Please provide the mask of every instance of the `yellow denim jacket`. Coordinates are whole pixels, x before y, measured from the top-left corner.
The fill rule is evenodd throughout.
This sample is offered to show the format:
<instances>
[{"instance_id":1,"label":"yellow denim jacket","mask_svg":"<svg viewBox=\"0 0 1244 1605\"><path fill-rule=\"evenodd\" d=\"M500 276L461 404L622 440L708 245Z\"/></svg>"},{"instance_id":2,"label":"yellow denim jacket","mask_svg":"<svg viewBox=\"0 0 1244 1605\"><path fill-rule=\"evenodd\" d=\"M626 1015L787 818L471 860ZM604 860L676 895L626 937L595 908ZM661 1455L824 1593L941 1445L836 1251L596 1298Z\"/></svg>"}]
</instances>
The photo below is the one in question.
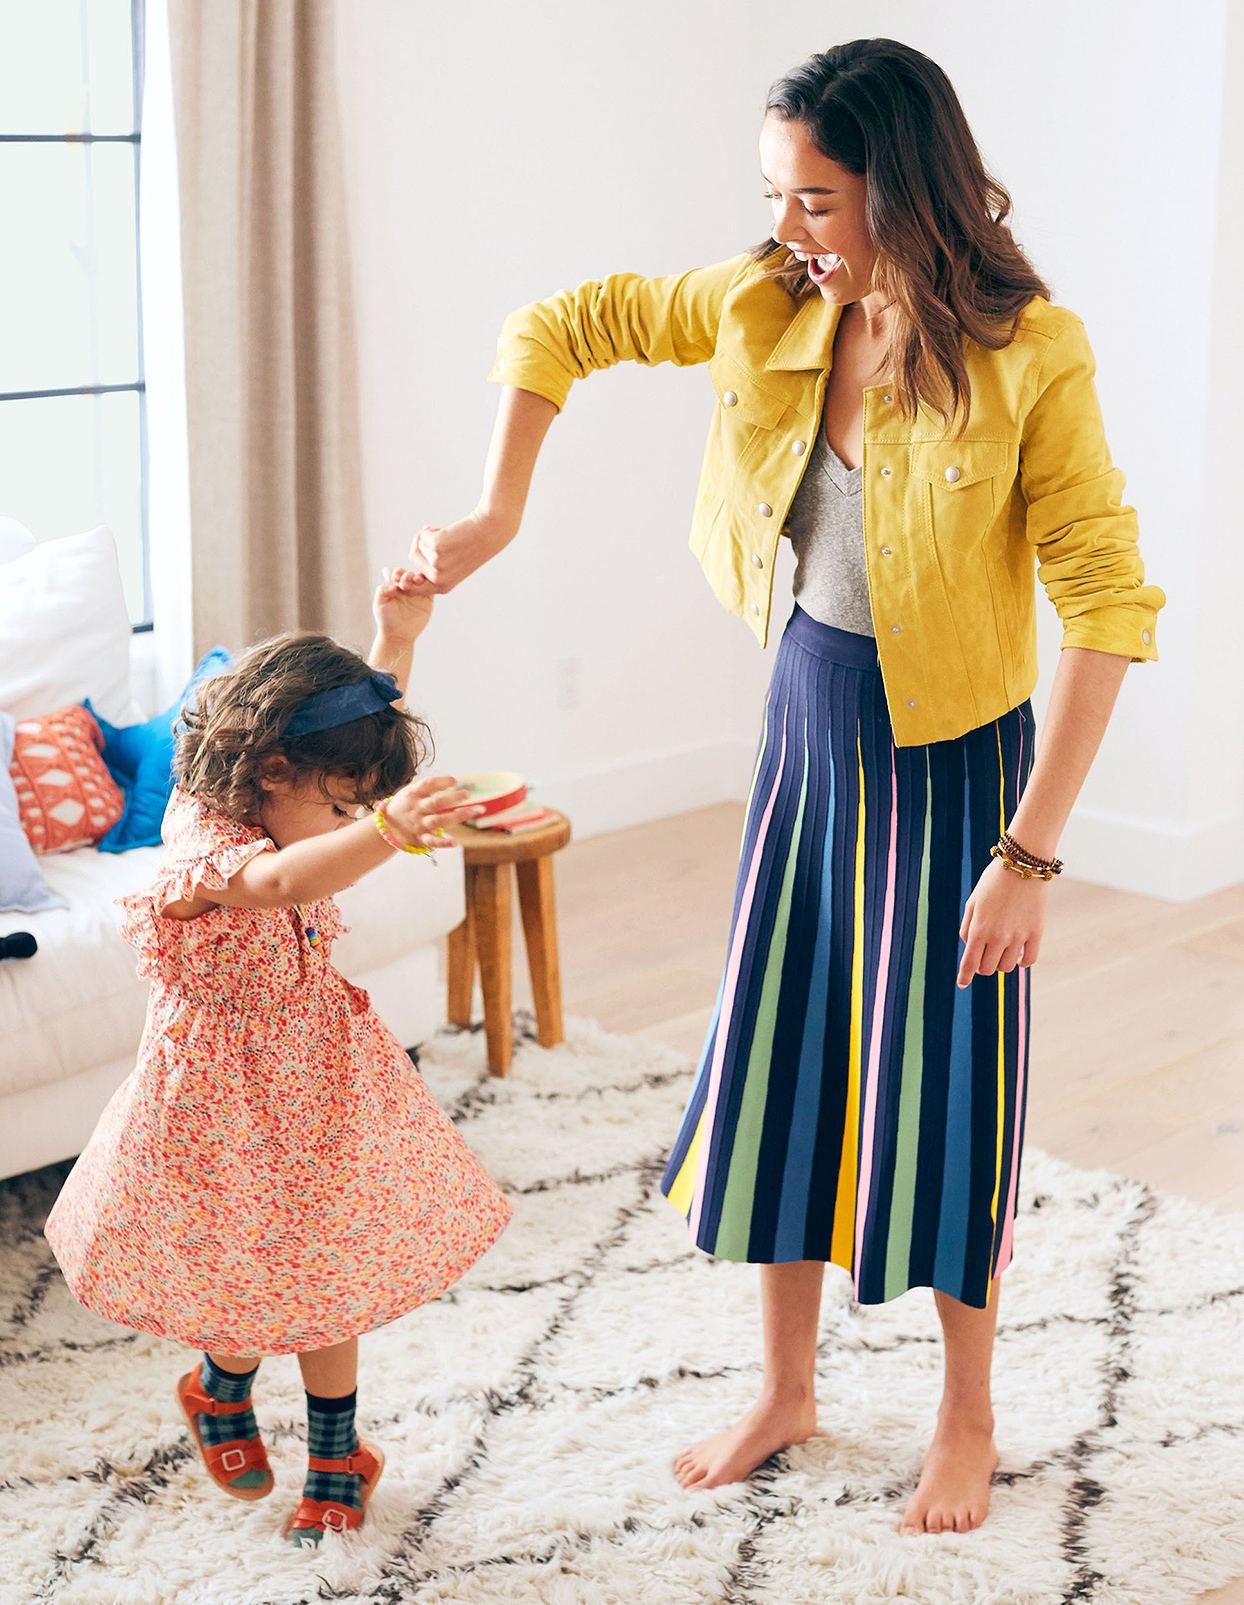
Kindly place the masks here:
<instances>
[{"instance_id":1,"label":"yellow denim jacket","mask_svg":"<svg viewBox=\"0 0 1244 1605\"><path fill-rule=\"evenodd\" d=\"M966 342L972 411L961 439L927 408L906 420L885 384L864 390L863 471L866 560L878 651L896 743L905 747L954 738L1009 711L1029 697L1037 678L1034 566L1063 622L1063 645L1091 648L1141 661L1156 658L1155 616L1166 597L1144 581L1134 510L1122 504L1123 474L1111 465L1093 380L1094 360L1081 321L1038 297L1019 316L1012 342L999 352ZM561 408L574 379L621 361L707 363L716 397L689 540L718 598L766 642L777 544L819 423L839 309L818 296L797 303L752 259L742 256L677 276L652 279L621 273L520 309L505 320L492 379L540 394Z\"/></svg>"}]
</instances>

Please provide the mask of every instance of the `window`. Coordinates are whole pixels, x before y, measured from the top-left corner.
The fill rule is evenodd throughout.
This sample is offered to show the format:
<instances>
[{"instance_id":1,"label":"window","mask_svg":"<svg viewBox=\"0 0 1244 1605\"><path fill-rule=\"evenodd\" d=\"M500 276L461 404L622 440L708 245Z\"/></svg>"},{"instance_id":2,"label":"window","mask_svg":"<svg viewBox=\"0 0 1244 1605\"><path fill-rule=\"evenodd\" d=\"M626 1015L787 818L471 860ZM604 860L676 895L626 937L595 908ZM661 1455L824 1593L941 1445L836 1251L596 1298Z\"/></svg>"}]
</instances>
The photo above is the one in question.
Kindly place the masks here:
<instances>
[{"instance_id":1,"label":"window","mask_svg":"<svg viewBox=\"0 0 1244 1605\"><path fill-rule=\"evenodd\" d=\"M106 522L116 535L130 616L136 628L151 628L146 528L146 421L141 330L138 206L143 49L142 0L0 0L0 193L4 223L0 270L0 514L16 518L40 540L75 534Z\"/></svg>"}]
</instances>

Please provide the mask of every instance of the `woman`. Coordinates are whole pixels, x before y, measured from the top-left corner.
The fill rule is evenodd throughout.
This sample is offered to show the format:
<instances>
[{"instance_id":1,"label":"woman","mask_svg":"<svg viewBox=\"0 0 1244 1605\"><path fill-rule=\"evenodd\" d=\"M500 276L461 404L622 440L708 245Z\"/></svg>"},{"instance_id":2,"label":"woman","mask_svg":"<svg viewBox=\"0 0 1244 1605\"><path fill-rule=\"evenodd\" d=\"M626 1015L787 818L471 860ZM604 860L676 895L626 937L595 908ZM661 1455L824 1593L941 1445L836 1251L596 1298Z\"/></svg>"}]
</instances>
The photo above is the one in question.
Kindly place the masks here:
<instances>
[{"instance_id":1,"label":"woman","mask_svg":"<svg viewBox=\"0 0 1244 1605\"><path fill-rule=\"evenodd\" d=\"M708 364L718 397L690 539L719 598L765 641L778 532L789 533L797 554L796 605L776 661L746 824L728 957L713 1025L663 1186L706 1251L760 1265L766 1360L760 1401L740 1422L680 1454L674 1469L686 1488L728 1484L815 1431L815 1357L824 1262L847 1267L863 1303L931 1286L945 1336L945 1382L937 1429L901 1524L905 1533L971 1530L985 1518L996 1457L989 1385L1000 1275L1010 1261L1027 1078L1029 968L1037 959L1059 837L1097 750L1129 661L1152 659L1160 589L1144 585L1134 520L1104 441L1084 327L1058 307L1008 230L1009 196L987 173L951 85L934 63L902 43L863 39L813 57L773 86L761 132L761 166L773 208L772 238L746 256L667 280L618 275L523 309L506 320L495 377L505 385L480 505L466 520L418 535L411 560L439 590L449 590L515 536L540 442L575 378L624 359ZM1037 755L1029 696L1037 679L1033 560L1063 622L1063 648Z\"/></svg>"}]
</instances>

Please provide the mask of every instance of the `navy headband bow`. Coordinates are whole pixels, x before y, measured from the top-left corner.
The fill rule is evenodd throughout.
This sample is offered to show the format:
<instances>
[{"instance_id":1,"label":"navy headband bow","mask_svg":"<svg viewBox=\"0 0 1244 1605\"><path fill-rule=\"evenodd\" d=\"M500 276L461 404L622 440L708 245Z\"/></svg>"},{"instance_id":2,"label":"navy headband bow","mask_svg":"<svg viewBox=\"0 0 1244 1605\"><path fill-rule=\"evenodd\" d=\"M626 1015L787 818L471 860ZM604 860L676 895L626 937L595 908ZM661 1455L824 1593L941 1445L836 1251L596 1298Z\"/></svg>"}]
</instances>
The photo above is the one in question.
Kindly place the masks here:
<instances>
[{"instance_id":1,"label":"navy headband bow","mask_svg":"<svg viewBox=\"0 0 1244 1605\"><path fill-rule=\"evenodd\" d=\"M382 710L391 703L400 700L402 694L393 675L376 670L365 680L313 694L296 707L280 733L285 738L304 735L340 726Z\"/></svg>"}]
</instances>

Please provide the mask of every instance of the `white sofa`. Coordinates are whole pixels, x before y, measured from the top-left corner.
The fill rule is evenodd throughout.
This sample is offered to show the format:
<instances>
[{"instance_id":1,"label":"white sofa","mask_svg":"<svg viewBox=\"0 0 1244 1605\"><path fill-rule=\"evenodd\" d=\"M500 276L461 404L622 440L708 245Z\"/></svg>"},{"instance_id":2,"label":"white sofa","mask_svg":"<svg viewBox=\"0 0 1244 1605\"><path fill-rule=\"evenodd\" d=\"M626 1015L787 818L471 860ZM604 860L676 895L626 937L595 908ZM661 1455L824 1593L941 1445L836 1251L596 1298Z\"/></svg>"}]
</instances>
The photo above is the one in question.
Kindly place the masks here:
<instances>
[{"instance_id":1,"label":"white sofa","mask_svg":"<svg viewBox=\"0 0 1244 1605\"><path fill-rule=\"evenodd\" d=\"M0 935L29 930L40 945L35 957L0 961L0 1177L17 1174L79 1153L110 1095L132 1069L144 1021L148 984L136 975L137 954L119 935L122 910L112 900L149 882L160 855L159 848L141 848L112 856L87 848L39 860L49 886L67 899L70 908L36 913L0 912ZM406 1047L418 1046L444 1019L443 987L438 982L438 941L464 918L462 855L447 850L435 859L398 855L337 897L350 933L335 946L334 961L350 980L366 988L380 1014Z\"/></svg>"}]
</instances>

